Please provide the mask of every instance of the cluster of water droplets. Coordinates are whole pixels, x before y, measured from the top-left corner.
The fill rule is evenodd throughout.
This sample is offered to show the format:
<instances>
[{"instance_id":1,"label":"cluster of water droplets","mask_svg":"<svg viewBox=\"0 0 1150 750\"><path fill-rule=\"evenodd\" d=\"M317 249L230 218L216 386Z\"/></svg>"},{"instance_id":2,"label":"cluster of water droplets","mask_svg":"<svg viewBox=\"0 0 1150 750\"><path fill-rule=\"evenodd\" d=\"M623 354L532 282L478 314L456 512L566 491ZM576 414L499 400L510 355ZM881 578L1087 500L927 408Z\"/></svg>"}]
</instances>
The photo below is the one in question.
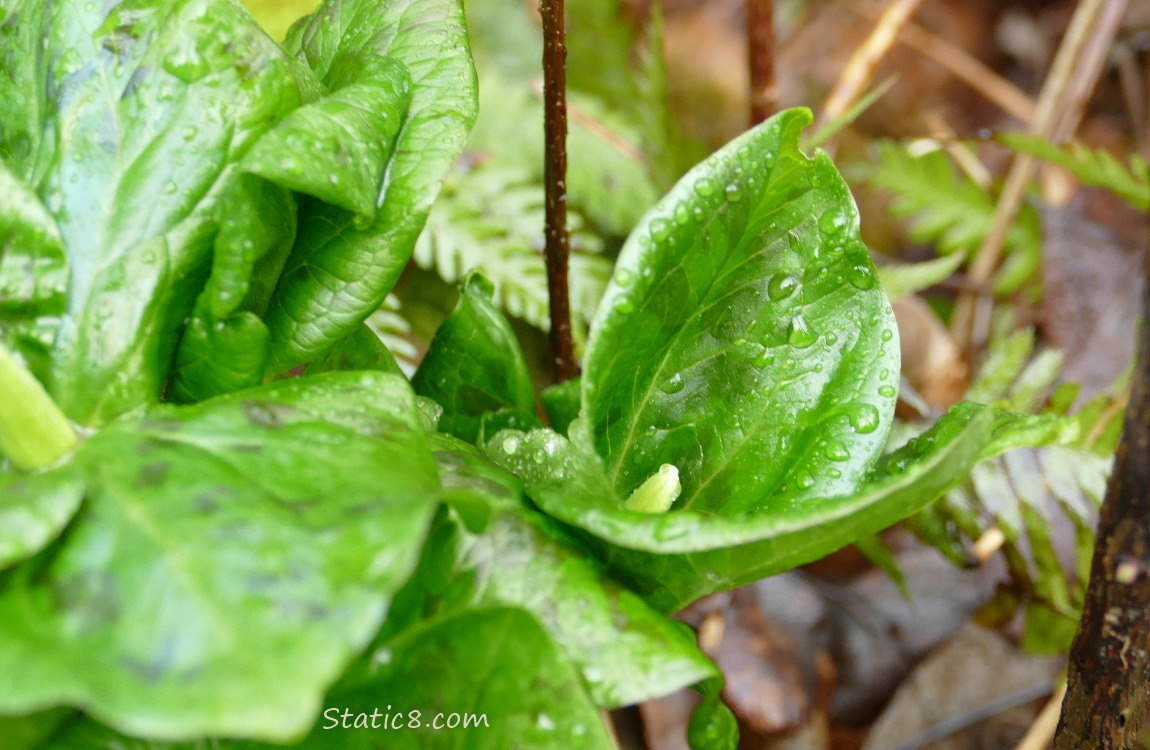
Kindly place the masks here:
<instances>
[{"instance_id":1,"label":"cluster of water droplets","mask_svg":"<svg viewBox=\"0 0 1150 750\"><path fill-rule=\"evenodd\" d=\"M538 429L527 433L515 432L506 432L496 436L489 449L494 451L499 461L506 469L530 482L552 479L562 480L567 476L568 468L563 458L567 446L564 437L550 430Z\"/></svg>"}]
</instances>

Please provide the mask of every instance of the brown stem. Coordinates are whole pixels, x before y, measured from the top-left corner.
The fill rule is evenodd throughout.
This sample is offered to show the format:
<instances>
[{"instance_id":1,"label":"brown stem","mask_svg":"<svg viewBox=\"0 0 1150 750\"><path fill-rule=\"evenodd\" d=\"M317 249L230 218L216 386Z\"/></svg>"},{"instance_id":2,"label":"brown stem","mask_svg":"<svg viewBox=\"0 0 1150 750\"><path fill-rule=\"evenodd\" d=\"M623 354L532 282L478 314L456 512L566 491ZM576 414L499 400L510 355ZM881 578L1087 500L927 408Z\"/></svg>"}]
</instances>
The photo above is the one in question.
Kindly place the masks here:
<instances>
[{"instance_id":1,"label":"brown stem","mask_svg":"<svg viewBox=\"0 0 1150 750\"><path fill-rule=\"evenodd\" d=\"M567 135L564 0L540 0L544 40L543 63L544 72L545 156L544 176L546 212L545 235L545 250L550 306L550 340L558 381L570 380L580 373L574 354L574 343L572 335L568 279L569 245L566 210L566 139Z\"/></svg>"},{"instance_id":2,"label":"brown stem","mask_svg":"<svg viewBox=\"0 0 1150 750\"><path fill-rule=\"evenodd\" d=\"M1140 331L1139 356L1122 435L1099 520L1091 573L1082 620L1071 648L1067 692L1055 740L1055 750L1136 748L1139 731L1150 700L1150 321L1144 314ZM1150 282L1144 288L1144 311L1150 311Z\"/></svg>"},{"instance_id":3,"label":"brown stem","mask_svg":"<svg viewBox=\"0 0 1150 750\"><path fill-rule=\"evenodd\" d=\"M777 108L778 93L775 78L774 0L746 0L746 26L748 50L748 62L750 78L750 124L754 126L771 116Z\"/></svg>"}]
</instances>

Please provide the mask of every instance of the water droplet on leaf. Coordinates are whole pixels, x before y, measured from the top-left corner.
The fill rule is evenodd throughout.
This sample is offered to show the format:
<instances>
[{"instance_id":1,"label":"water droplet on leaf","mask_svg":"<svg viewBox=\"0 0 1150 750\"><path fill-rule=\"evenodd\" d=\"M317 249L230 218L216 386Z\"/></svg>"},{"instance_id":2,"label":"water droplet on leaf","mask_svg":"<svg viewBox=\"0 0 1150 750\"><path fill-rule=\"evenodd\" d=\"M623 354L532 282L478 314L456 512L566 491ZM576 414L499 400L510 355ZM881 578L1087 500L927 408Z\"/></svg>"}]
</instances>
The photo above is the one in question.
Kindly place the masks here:
<instances>
[{"instance_id":1,"label":"water droplet on leaf","mask_svg":"<svg viewBox=\"0 0 1150 750\"><path fill-rule=\"evenodd\" d=\"M778 301L786 298L792 295L799 286L799 280L788 274L780 273L773 276L768 283L767 293L771 300Z\"/></svg>"},{"instance_id":2,"label":"water droplet on leaf","mask_svg":"<svg viewBox=\"0 0 1150 750\"><path fill-rule=\"evenodd\" d=\"M858 265L851 268L847 274L847 278L852 285L861 290L867 290L872 289L875 283L874 276L869 269L862 265Z\"/></svg>"},{"instance_id":3,"label":"water droplet on leaf","mask_svg":"<svg viewBox=\"0 0 1150 750\"><path fill-rule=\"evenodd\" d=\"M818 338L818 334L811 329L805 320L801 315L796 315L791 319L788 337L788 342L796 348L805 348L810 346L816 342Z\"/></svg>"},{"instance_id":4,"label":"water droplet on leaf","mask_svg":"<svg viewBox=\"0 0 1150 750\"><path fill-rule=\"evenodd\" d=\"M826 446L825 453L828 459L835 461L846 461L850 459L850 453L845 444L839 441L832 441Z\"/></svg>"},{"instance_id":5,"label":"water droplet on leaf","mask_svg":"<svg viewBox=\"0 0 1150 750\"><path fill-rule=\"evenodd\" d=\"M614 308L615 312L626 315L632 313L634 310L634 305L630 299L624 296L619 298L615 303Z\"/></svg>"},{"instance_id":6,"label":"water droplet on leaf","mask_svg":"<svg viewBox=\"0 0 1150 750\"><path fill-rule=\"evenodd\" d=\"M673 394L682 391L685 386L685 381L683 377L680 373L675 373L670 379L663 384L661 390L668 394Z\"/></svg>"},{"instance_id":7,"label":"water droplet on leaf","mask_svg":"<svg viewBox=\"0 0 1150 750\"><path fill-rule=\"evenodd\" d=\"M879 412L873 405L861 403L852 406L847 413L850 424L855 431L861 434L868 434L874 432L878 427L880 420Z\"/></svg>"},{"instance_id":8,"label":"water droplet on leaf","mask_svg":"<svg viewBox=\"0 0 1150 750\"><path fill-rule=\"evenodd\" d=\"M822 214L819 220L818 225L821 232L827 235L834 236L840 235L846 227L849 221L846 215L841 208L835 207L828 210Z\"/></svg>"}]
</instances>

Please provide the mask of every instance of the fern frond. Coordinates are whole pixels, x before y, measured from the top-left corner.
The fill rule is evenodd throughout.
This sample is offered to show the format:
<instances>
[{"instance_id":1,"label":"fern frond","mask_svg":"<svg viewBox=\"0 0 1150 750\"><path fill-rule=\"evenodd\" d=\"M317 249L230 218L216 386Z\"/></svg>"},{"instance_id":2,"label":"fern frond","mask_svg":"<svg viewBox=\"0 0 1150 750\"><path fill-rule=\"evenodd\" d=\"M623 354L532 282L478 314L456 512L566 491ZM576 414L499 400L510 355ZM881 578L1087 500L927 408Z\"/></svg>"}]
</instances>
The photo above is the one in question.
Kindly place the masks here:
<instances>
[{"instance_id":1,"label":"fern frond","mask_svg":"<svg viewBox=\"0 0 1150 750\"><path fill-rule=\"evenodd\" d=\"M1002 409L991 441L969 478L909 523L918 535L960 565L968 562L973 543L993 528L1004 536L1002 551L1013 582L987 610L1010 616L1019 605L1025 613L1024 647L1037 652L1063 652L1069 645L1082 607L1092 548L1094 519L1105 489L1112 458L1092 443L1092 435L1115 419L1115 411L1095 402L1070 416L1057 409L1038 410L1048 401L1063 359L1058 352L1037 349L1033 331L1021 331L994 337L989 353L967 396ZM1058 551L1068 545L1053 541L1060 536L1071 536L1073 559L1061 562ZM1063 389L1057 399L1062 402L1069 394Z\"/></svg>"},{"instance_id":2,"label":"fern frond","mask_svg":"<svg viewBox=\"0 0 1150 750\"><path fill-rule=\"evenodd\" d=\"M941 256L961 252L968 256L976 250L990 230L995 210L995 198L974 181L957 171L945 151L937 150L919 155L914 154L904 145L890 141L879 141L875 145L879 159L865 170L864 179L894 196L890 212L897 218L910 220L909 237L914 242L934 245ZM1006 238L1005 247L1008 258L995 281L995 291L1003 295L1015 291L1037 271L1041 254L1041 231L1038 215L1032 207L1024 206Z\"/></svg>"},{"instance_id":3,"label":"fern frond","mask_svg":"<svg viewBox=\"0 0 1150 750\"><path fill-rule=\"evenodd\" d=\"M430 214L413 256L416 263L452 283L459 281L471 270L479 267L495 286L495 299L506 312L544 330L550 327L546 272L543 256L544 198L542 186L521 169L478 166L467 172L457 172L451 177ZM578 213L568 212L571 231L570 285L573 318L585 325L590 322L613 268L609 260L597 254L603 247L599 238L584 230Z\"/></svg>"},{"instance_id":4,"label":"fern frond","mask_svg":"<svg viewBox=\"0 0 1150 750\"><path fill-rule=\"evenodd\" d=\"M959 253L911 264L893 264L879 266L877 270L879 280L889 300L894 302L904 297L921 291L937 284L951 276L958 268L964 259Z\"/></svg>"},{"instance_id":5,"label":"fern frond","mask_svg":"<svg viewBox=\"0 0 1150 750\"><path fill-rule=\"evenodd\" d=\"M1107 189L1143 212L1150 208L1150 166L1138 155L1131 156L1127 164L1123 165L1115 156L1105 149L1093 149L1080 144L1064 147L1055 146L1046 140L1022 133L1006 133L999 136L999 140L1005 145L1015 151L1032 155L1042 160L1063 168L1070 172L1083 184Z\"/></svg>"},{"instance_id":6,"label":"fern frond","mask_svg":"<svg viewBox=\"0 0 1150 750\"><path fill-rule=\"evenodd\" d=\"M910 237L915 242L934 244L942 255L958 252L969 252L976 248L988 231L994 208L993 200L981 187L955 170L945 152L938 150L918 156L912 155L904 145L890 141L880 141L875 144L880 161L868 173L868 182L893 194L892 214L898 218L911 220Z\"/></svg>"},{"instance_id":7,"label":"fern frond","mask_svg":"<svg viewBox=\"0 0 1150 750\"><path fill-rule=\"evenodd\" d=\"M403 314L399 298L394 294L389 294L381 305L365 322L368 327L385 345L395 358L396 362L409 379L414 373L422 354L413 341L413 328Z\"/></svg>"}]
</instances>

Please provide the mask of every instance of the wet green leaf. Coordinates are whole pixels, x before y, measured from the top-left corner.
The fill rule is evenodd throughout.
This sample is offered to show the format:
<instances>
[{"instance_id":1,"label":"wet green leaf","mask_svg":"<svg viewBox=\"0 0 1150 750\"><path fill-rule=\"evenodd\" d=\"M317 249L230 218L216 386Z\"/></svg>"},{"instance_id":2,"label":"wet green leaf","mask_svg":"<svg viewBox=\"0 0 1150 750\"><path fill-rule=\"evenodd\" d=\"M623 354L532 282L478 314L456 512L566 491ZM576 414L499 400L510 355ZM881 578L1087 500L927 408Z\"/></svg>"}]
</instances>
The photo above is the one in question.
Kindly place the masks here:
<instances>
[{"instance_id":1,"label":"wet green leaf","mask_svg":"<svg viewBox=\"0 0 1150 750\"><path fill-rule=\"evenodd\" d=\"M518 481L467 446L440 446L435 452L445 487L472 493L491 507L491 520L481 529L469 530L453 514L440 513L414 577L397 599L383 636L417 626L420 621L482 606L517 606L530 612L548 631L561 648L563 659L577 668L597 706L613 709L663 695L718 675L714 666L700 651L692 634L650 608L638 597L606 576L587 552L554 521L523 503Z\"/></svg>"},{"instance_id":2,"label":"wet green leaf","mask_svg":"<svg viewBox=\"0 0 1150 750\"><path fill-rule=\"evenodd\" d=\"M440 491L409 386L395 375L335 374L275 384L186 407L157 407L144 416L119 420L89 439L64 471L83 472L86 500L67 534L42 554L11 570L0 596L0 672L6 675L0 713L26 712L56 705L73 705L127 733L162 739L185 739L212 734L287 740L307 730L318 715L324 692L377 631L390 598L411 571Z\"/></svg>"},{"instance_id":3,"label":"wet green leaf","mask_svg":"<svg viewBox=\"0 0 1150 750\"><path fill-rule=\"evenodd\" d=\"M410 78L410 101L399 123L399 108L389 115L387 128L400 127L374 201L374 218L315 199L301 208L299 234L267 315L272 344L270 369L277 373L316 357L352 331L381 304L410 257L429 210L453 161L458 157L476 115L476 84L459 0L393 0L381 3L367 0L328 0L307 20L294 26L285 42L332 90L349 81L362 84L365 76L391 75L397 62ZM379 91L388 102L398 103L403 98L395 88ZM343 203L363 207L363 197ZM368 62L387 58L391 63Z\"/></svg>"},{"instance_id":4,"label":"wet green leaf","mask_svg":"<svg viewBox=\"0 0 1150 750\"><path fill-rule=\"evenodd\" d=\"M22 356L32 373L43 382L51 370L49 355L54 335L65 308L65 295L67 284L67 259L56 223L35 193L0 161L0 194L5 198L0 203L0 342Z\"/></svg>"},{"instance_id":5,"label":"wet green leaf","mask_svg":"<svg viewBox=\"0 0 1150 750\"><path fill-rule=\"evenodd\" d=\"M305 369L305 374L312 374L320 372L358 370L375 370L402 376L403 373L392 354L372 329L365 325L361 325L349 336L339 342L323 357L309 364Z\"/></svg>"},{"instance_id":6,"label":"wet green leaf","mask_svg":"<svg viewBox=\"0 0 1150 750\"><path fill-rule=\"evenodd\" d=\"M625 246L590 333L583 379L583 412L614 491L624 497L666 462L678 467L684 489L676 508L732 514L797 507L809 499L853 493L885 442L897 393L899 349L892 311L875 279L875 270L858 234L857 210L844 182L824 153L809 159L798 150L799 131L812 119L806 110L790 110L743 135L690 172L644 219Z\"/></svg>"},{"instance_id":7,"label":"wet green leaf","mask_svg":"<svg viewBox=\"0 0 1150 750\"><path fill-rule=\"evenodd\" d=\"M326 81L331 93L294 111L259 140L241 163L244 168L275 183L309 195L362 217L368 223L374 218L386 168L395 147L398 133L406 117L412 94L411 80L404 65L392 58L347 54L338 58Z\"/></svg>"},{"instance_id":8,"label":"wet green leaf","mask_svg":"<svg viewBox=\"0 0 1150 750\"><path fill-rule=\"evenodd\" d=\"M21 476L0 473L0 570L37 552L59 535L78 509L83 498L84 483L81 477L70 471L58 471L45 474Z\"/></svg>"},{"instance_id":9,"label":"wet green leaf","mask_svg":"<svg viewBox=\"0 0 1150 750\"><path fill-rule=\"evenodd\" d=\"M578 417L581 406L581 382L579 378L566 381L550 386L541 392L539 398L541 404L547 415L551 428L565 435L571 423Z\"/></svg>"},{"instance_id":10,"label":"wet green leaf","mask_svg":"<svg viewBox=\"0 0 1150 750\"><path fill-rule=\"evenodd\" d=\"M518 426L526 428L536 425L534 390L519 343L507 320L492 303L493 289L491 283L477 273L464 279L458 304L437 331L429 349L411 381L416 392L439 403L445 410L439 425L440 430L473 443L479 438L486 416L504 413Z\"/></svg>"},{"instance_id":11,"label":"wet green leaf","mask_svg":"<svg viewBox=\"0 0 1150 750\"><path fill-rule=\"evenodd\" d=\"M217 206L236 173L235 163L263 131L300 103L301 93L292 64L238 4L216 0L125 2L113 5L53 1L18 4L6 13L5 34L17 40L10 55L5 44L3 79L10 78L38 95L20 94L29 111L15 116L7 98L0 124L0 141L16 160L15 171L33 188L57 222L70 276L66 309L54 335L47 385L64 411L79 423L99 424L139 405L157 401L168 374L176 339L210 264ZM29 61L18 54L31 39L36 46Z\"/></svg>"},{"instance_id":12,"label":"wet green leaf","mask_svg":"<svg viewBox=\"0 0 1150 750\"><path fill-rule=\"evenodd\" d=\"M310 734L291 747L300 750L488 750L492 748L527 748L542 750L612 750L614 745L572 668L561 661L557 647L544 628L521 609L487 608L462 612L413 630L386 649L374 652L369 668L332 691L325 700L326 708ZM272 750L281 746L257 742L210 740L194 743L138 743L89 721L64 730L41 750L115 750L126 747L141 750Z\"/></svg>"},{"instance_id":13,"label":"wet green leaf","mask_svg":"<svg viewBox=\"0 0 1150 750\"><path fill-rule=\"evenodd\" d=\"M608 563L610 570L660 610L674 611L705 594L741 585L822 557L866 534L874 533L925 507L966 475L987 440L993 421L993 411L970 404L943 417L933 429L882 461L866 483L853 494L827 498L814 498L780 508L732 515L683 509L660 514L642 514L624 510L589 445L585 425L573 424L570 441L548 430L496 435L487 448L494 459L524 481L529 494L545 512L587 533L597 555ZM507 451L508 439L518 438L515 452ZM544 455L553 457L548 466L535 457Z\"/></svg>"},{"instance_id":14,"label":"wet green leaf","mask_svg":"<svg viewBox=\"0 0 1150 750\"><path fill-rule=\"evenodd\" d=\"M274 283L294 239L296 223L296 203L291 193L251 174L241 174L226 190L216 210L217 233L213 241L213 258L211 275L199 296L178 347L172 379L166 394L169 400L188 403L257 385L262 381L268 357L268 331L259 316L264 311Z\"/></svg>"}]
</instances>

